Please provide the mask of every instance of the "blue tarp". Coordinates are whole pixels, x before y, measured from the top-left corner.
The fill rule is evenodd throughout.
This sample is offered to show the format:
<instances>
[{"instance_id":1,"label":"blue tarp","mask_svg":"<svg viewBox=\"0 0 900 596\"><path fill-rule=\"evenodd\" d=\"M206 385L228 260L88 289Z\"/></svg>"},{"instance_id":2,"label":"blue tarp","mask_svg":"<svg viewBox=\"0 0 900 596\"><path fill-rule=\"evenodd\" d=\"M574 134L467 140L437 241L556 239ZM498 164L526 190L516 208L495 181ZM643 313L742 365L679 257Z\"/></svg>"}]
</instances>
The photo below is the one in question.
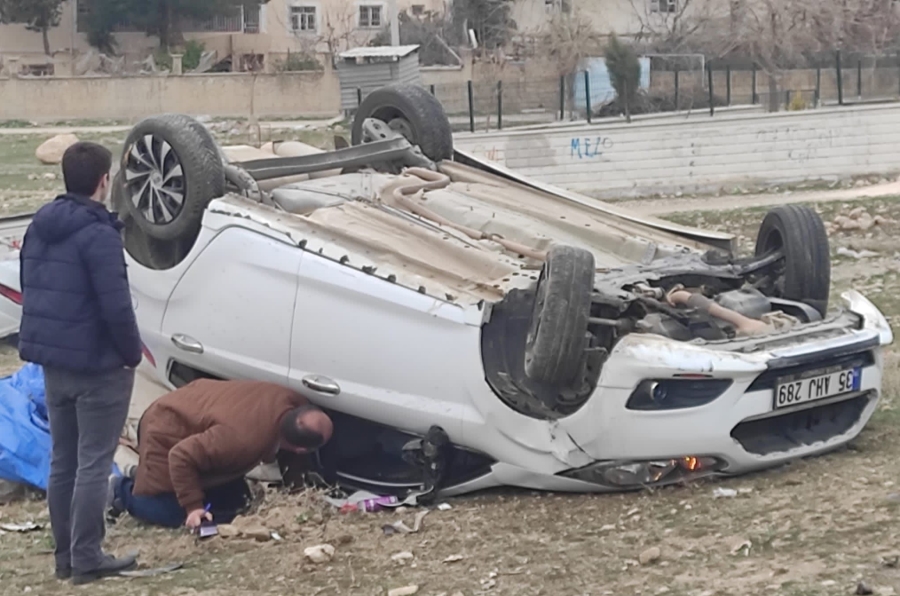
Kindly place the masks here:
<instances>
[{"instance_id":1,"label":"blue tarp","mask_svg":"<svg viewBox=\"0 0 900 596\"><path fill-rule=\"evenodd\" d=\"M45 397L43 369L39 366L29 362L13 375L0 379L0 479L29 485L46 491L50 468L51 442Z\"/></svg>"}]
</instances>

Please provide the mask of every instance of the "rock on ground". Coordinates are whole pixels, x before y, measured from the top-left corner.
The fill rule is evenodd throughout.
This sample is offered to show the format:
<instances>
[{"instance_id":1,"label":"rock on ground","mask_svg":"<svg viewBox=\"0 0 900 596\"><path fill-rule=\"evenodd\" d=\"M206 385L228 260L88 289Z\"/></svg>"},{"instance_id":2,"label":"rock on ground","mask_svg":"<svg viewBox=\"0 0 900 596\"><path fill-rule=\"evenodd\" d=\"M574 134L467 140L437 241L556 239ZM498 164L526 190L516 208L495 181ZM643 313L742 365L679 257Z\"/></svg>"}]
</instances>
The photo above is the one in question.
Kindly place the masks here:
<instances>
[{"instance_id":1,"label":"rock on ground","mask_svg":"<svg viewBox=\"0 0 900 596\"><path fill-rule=\"evenodd\" d=\"M47 165L57 165L61 163L63 155L67 149L79 141L78 137L73 134L58 135L42 143L37 149L35 154L38 160Z\"/></svg>"}]
</instances>

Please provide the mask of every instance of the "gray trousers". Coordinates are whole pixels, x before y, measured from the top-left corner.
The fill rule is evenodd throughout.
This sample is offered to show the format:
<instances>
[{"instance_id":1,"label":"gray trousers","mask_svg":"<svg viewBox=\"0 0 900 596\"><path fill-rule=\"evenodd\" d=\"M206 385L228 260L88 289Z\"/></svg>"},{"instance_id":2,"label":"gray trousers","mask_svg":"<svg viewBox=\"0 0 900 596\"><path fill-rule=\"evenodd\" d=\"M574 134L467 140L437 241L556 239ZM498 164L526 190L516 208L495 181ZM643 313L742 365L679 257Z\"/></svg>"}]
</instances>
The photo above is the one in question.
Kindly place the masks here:
<instances>
[{"instance_id":1,"label":"gray trousers","mask_svg":"<svg viewBox=\"0 0 900 596\"><path fill-rule=\"evenodd\" d=\"M105 536L105 510L109 480L114 456L128 413L134 381L135 371L123 368L96 374L81 374L59 369L44 367L46 396L52 443L52 454L48 493L50 518L55 544L56 568L72 568L78 571L94 571L104 559L101 544Z\"/></svg>"}]
</instances>

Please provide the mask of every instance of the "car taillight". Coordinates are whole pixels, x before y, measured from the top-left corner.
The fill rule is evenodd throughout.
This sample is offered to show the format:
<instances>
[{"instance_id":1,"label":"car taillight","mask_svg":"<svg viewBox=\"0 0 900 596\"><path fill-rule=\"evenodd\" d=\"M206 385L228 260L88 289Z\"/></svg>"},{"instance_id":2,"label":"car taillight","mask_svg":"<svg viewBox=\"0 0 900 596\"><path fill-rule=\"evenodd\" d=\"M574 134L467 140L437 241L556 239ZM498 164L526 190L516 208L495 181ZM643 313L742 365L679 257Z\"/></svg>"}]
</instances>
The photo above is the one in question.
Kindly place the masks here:
<instances>
[{"instance_id":1,"label":"car taillight","mask_svg":"<svg viewBox=\"0 0 900 596\"><path fill-rule=\"evenodd\" d=\"M10 300L19 305L22 305L22 296L21 292L15 290L4 285L0 284L0 294Z\"/></svg>"},{"instance_id":2,"label":"car taillight","mask_svg":"<svg viewBox=\"0 0 900 596\"><path fill-rule=\"evenodd\" d=\"M142 343L142 351L143 355L151 365L155 368L156 364L155 359L150 351L145 344Z\"/></svg>"}]
</instances>

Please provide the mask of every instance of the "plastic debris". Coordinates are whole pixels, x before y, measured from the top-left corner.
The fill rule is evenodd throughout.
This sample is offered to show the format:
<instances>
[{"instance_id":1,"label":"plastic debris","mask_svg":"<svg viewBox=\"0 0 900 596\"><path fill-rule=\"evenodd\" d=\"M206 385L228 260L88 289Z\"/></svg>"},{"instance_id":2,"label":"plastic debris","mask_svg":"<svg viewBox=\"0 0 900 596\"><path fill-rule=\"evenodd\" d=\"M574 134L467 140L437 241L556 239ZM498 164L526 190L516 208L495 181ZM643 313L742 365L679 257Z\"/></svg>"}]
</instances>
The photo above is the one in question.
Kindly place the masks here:
<instances>
[{"instance_id":1,"label":"plastic debris","mask_svg":"<svg viewBox=\"0 0 900 596\"><path fill-rule=\"evenodd\" d=\"M11 532L25 533L40 530L42 526L31 521L19 524L0 524L0 529Z\"/></svg>"},{"instance_id":2,"label":"plastic debris","mask_svg":"<svg viewBox=\"0 0 900 596\"><path fill-rule=\"evenodd\" d=\"M402 501L392 496L382 496L366 491L358 491L343 499L338 499L330 497L324 497L325 501L344 512L355 511L366 511L370 512L388 508L396 508L407 505L415 506L417 504L415 494Z\"/></svg>"},{"instance_id":3,"label":"plastic debris","mask_svg":"<svg viewBox=\"0 0 900 596\"><path fill-rule=\"evenodd\" d=\"M713 498L733 498L737 496L738 492L736 489L716 487L713 492Z\"/></svg>"},{"instance_id":4,"label":"plastic debris","mask_svg":"<svg viewBox=\"0 0 900 596\"><path fill-rule=\"evenodd\" d=\"M447 511L452 509L451 505L450 505L446 503L442 503L437 506L438 511Z\"/></svg>"},{"instance_id":5,"label":"plastic debris","mask_svg":"<svg viewBox=\"0 0 900 596\"><path fill-rule=\"evenodd\" d=\"M391 556L391 560L395 562L404 563L414 558L414 554L408 551L404 551L395 554Z\"/></svg>"},{"instance_id":6,"label":"plastic debris","mask_svg":"<svg viewBox=\"0 0 900 596\"><path fill-rule=\"evenodd\" d=\"M388 591L388 596L411 596L419 592L419 585L410 585L405 587L397 588Z\"/></svg>"},{"instance_id":7,"label":"plastic debris","mask_svg":"<svg viewBox=\"0 0 900 596\"><path fill-rule=\"evenodd\" d=\"M452 563L462 561L464 558L464 556L459 554L454 554L456 555L451 555L445 558L442 562L445 563Z\"/></svg>"},{"instance_id":8,"label":"plastic debris","mask_svg":"<svg viewBox=\"0 0 900 596\"><path fill-rule=\"evenodd\" d=\"M413 527L411 528L401 520L398 521L391 524L385 524L382 528L386 536L396 533L402 533L406 534L419 532L422 526L422 521L429 512L427 509L417 513L415 518Z\"/></svg>"}]
</instances>

